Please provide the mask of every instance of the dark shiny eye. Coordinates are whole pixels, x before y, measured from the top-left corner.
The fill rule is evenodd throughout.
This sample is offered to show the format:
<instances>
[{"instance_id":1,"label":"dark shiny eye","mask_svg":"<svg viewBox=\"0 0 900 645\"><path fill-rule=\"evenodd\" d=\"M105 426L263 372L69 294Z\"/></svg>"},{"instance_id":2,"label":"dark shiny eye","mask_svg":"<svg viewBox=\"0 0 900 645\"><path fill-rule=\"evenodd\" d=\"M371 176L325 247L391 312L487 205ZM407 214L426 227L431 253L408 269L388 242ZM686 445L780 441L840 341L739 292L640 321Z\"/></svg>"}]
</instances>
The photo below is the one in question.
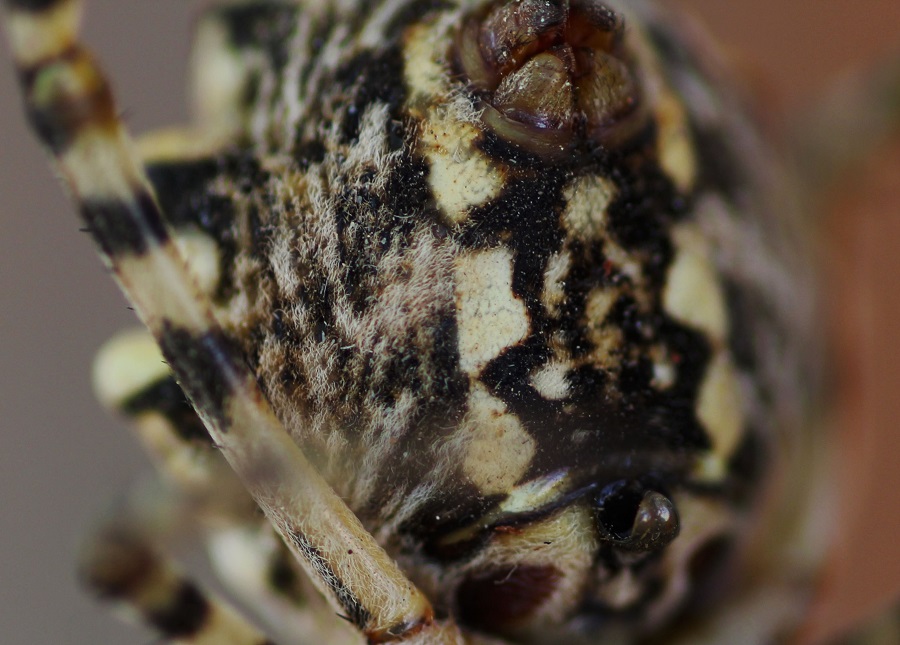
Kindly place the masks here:
<instances>
[{"instance_id":1,"label":"dark shiny eye","mask_svg":"<svg viewBox=\"0 0 900 645\"><path fill-rule=\"evenodd\" d=\"M595 517L601 538L623 549L631 551L656 551L668 545L679 533L679 518L674 504L666 495L635 480L621 480L603 487L595 497Z\"/></svg>"},{"instance_id":2,"label":"dark shiny eye","mask_svg":"<svg viewBox=\"0 0 900 645\"><path fill-rule=\"evenodd\" d=\"M456 59L471 88L483 100L483 121L496 134L514 144L535 153L551 155L567 150L580 135L607 146L617 145L636 132L644 122L639 86L623 45L624 23L620 16L596 0L519 0L494 3L485 11L465 21L457 41Z\"/></svg>"}]
</instances>

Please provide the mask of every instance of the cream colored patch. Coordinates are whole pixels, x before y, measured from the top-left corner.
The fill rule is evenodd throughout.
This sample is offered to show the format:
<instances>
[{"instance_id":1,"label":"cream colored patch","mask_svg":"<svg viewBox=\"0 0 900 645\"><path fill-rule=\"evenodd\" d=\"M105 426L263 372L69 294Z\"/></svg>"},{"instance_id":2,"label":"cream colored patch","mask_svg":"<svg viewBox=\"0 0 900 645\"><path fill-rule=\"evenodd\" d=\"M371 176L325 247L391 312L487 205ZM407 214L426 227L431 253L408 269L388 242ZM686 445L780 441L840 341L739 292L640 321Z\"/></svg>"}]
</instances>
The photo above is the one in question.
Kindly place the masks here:
<instances>
[{"instance_id":1,"label":"cream colored patch","mask_svg":"<svg viewBox=\"0 0 900 645\"><path fill-rule=\"evenodd\" d=\"M653 362L653 377L651 383L653 387L659 390L665 390L674 385L677 375L677 370L671 356L664 346L660 345L654 345L651 349L650 357Z\"/></svg>"},{"instance_id":2,"label":"cream colored patch","mask_svg":"<svg viewBox=\"0 0 900 645\"><path fill-rule=\"evenodd\" d=\"M151 247L143 256L123 255L115 258L115 265L120 278L133 301L143 309L152 332L165 320L194 332L206 332L211 322L204 316L200 294L195 286L192 274L187 267L186 262L173 243L162 247Z\"/></svg>"},{"instance_id":3,"label":"cream colored patch","mask_svg":"<svg viewBox=\"0 0 900 645\"><path fill-rule=\"evenodd\" d=\"M583 239L591 239L605 234L607 225L607 210L615 194L615 188L609 180L600 176L591 175L581 177L574 181L563 190L567 205L563 218L564 225L569 232L576 237Z\"/></svg>"},{"instance_id":4,"label":"cream colored patch","mask_svg":"<svg viewBox=\"0 0 900 645\"><path fill-rule=\"evenodd\" d=\"M534 455L536 447L534 439L525 430L516 416L508 412L504 403L489 393L484 386L476 385L468 399L469 411L459 431L470 436L463 464L463 472L483 495L506 493L525 474Z\"/></svg>"},{"instance_id":5,"label":"cream colored patch","mask_svg":"<svg viewBox=\"0 0 900 645\"><path fill-rule=\"evenodd\" d=\"M512 252L504 247L474 252L457 258L455 268L455 291L460 359L461 368L470 375L477 376L490 360L496 357L505 349L525 338L529 330L529 320L525 304L512 292L513 264Z\"/></svg>"},{"instance_id":6,"label":"cream colored patch","mask_svg":"<svg viewBox=\"0 0 900 645\"><path fill-rule=\"evenodd\" d=\"M509 490L507 497L500 505L477 519L474 523L452 532L440 540L441 545L450 545L465 540L470 540L483 530L484 526L500 523L503 518L545 507L551 503L570 488L570 480L568 471L561 470L551 473L543 477L523 483ZM467 439L463 438L461 443L466 445Z\"/></svg>"},{"instance_id":7,"label":"cream colored patch","mask_svg":"<svg viewBox=\"0 0 900 645\"><path fill-rule=\"evenodd\" d=\"M240 51L232 48L228 29L219 18L207 18L200 22L196 32L192 54L189 62L191 81L191 105L195 122L224 137L241 129L243 117L241 107L244 103L241 96L246 89L247 78L246 59L242 60Z\"/></svg>"},{"instance_id":8,"label":"cream colored patch","mask_svg":"<svg viewBox=\"0 0 900 645\"><path fill-rule=\"evenodd\" d=\"M184 162L206 158L217 153L224 144L220 137L211 131L194 127L171 127L150 132L138 137L135 142L138 154L145 163L178 162Z\"/></svg>"},{"instance_id":9,"label":"cream colored patch","mask_svg":"<svg viewBox=\"0 0 900 645\"><path fill-rule=\"evenodd\" d=\"M249 529L243 526L213 532L207 543L211 559L217 571L235 589L252 589L264 594L267 587L266 575L278 553L277 538L268 532L261 532L255 528Z\"/></svg>"},{"instance_id":10,"label":"cream colored patch","mask_svg":"<svg viewBox=\"0 0 900 645\"><path fill-rule=\"evenodd\" d=\"M674 228L673 232L676 254L669 271L663 297L664 308L678 321L710 335L712 339L723 342L727 333L727 317L724 297L715 266L712 261L709 242L695 225L685 224Z\"/></svg>"},{"instance_id":11,"label":"cream colored patch","mask_svg":"<svg viewBox=\"0 0 900 645\"><path fill-rule=\"evenodd\" d=\"M543 304L552 315L557 315L559 306L565 301L565 280L569 273L571 266L571 253L563 251L552 255L548 261L544 276L544 286L542 294Z\"/></svg>"},{"instance_id":12,"label":"cream colored patch","mask_svg":"<svg viewBox=\"0 0 900 645\"><path fill-rule=\"evenodd\" d=\"M427 100L431 97L443 94L447 91L447 73L445 67L440 58L441 53L436 51L435 43L442 42L439 38L442 28L438 26L417 25L407 31L407 35L404 51L404 72L407 85L410 91L410 102L415 103Z\"/></svg>"},{"instance_id":13,"label":"cream colored patch","mask_svg":"<svg viewBox=\"0 0 900 645\"><path fill-rule=\"evenodd\" d=\"M566 398L569 394L569 386L566 378L570 366L559 361L548 363L531 375L531 384L543 398L550 400L561 400Z\"/></svg>"},{"instance_id":14,"label":"cream colored patch","mask_svg":"<svg viewBox=\"0 0 900 645\"><path fill-rule=\"evenodd\" d=\"M716 353L708 368L699 393L697 413L700 421L706 429L712 439L712 452L701 463L697 474L708 480L721 478L725 473L727 463L741 439L744 422L744 417L739 382L729 354L723 350Z\"/></svg>"},{"instance_id":15,"label":"cream colored patch","mask_svg":"<svg viewBox=\"0 0 900 645\"><path fill-rule=\"evenodd\" d=\"M181 439L168 419L158 412L143 412L135 421L142 444L161 472L183 490L206 490L215 482L218 491L225 497L222 475L223 469L212 467L211 458L218 455L209 452L205 446L199 447Z\"/></svg>"},{"instance_id":16,"label":"cream colored patch","mask_svg":"<svg viewBox=\"0 0 900 645\"><path fill-rule=\"evenodd\" d=\"M566 229L574 238L585 240L603 240L603 251L609 261L621 272L631 278L634 283L638 284L642 277L642 269L639 259L620 246L609 234L608 209L616 194L616 188L608 179L600 176L584 176L574 181L563 190L567 206L562 218Z\"/></svg>"},{"instance_id":17,"label":"cream colored patch","mask_svg":"<svg viewBox=\"0 0 900 645\"><path fill-rule=\"evenodd\" d=\"M105 343L98 353L93 363L93 386L98 399L107 407L116 408L140 392L169 375L170 371L154 339L146 329L141 328L121 332Z\"/></svg>"},{"instance_id":18,"label":"cream colored patch","mask_svg":"<svg viewBox=\"0 0 900 645\"><path fill-rule=\"evenodd\" d=\"M604 324L606 318L620 294L616 290L604 288L593 289L588 295L585 310L587 337L595 347L590 357L595 365L608 367L617 362L617 352L621 348L623 341L621 330L617 326Z\"/></svg>"},{"instance_id":19,"label":"cream colored patch","mask_svg":"<svg viewBox=\"0 0 900 645\"><path fill-rule=\"evenodd\" d=\"M653 363L653 376L651 384L654 388L661 390L665 390L671 387L675 382L677 376L675 367L671 361L664 359Z\"/></svg>"},{"instance_id":20,"label":"cream colored patch","mask_svg":"<svg viewBox=\"0 0 900 645\"><path fill-rule=\"evenodd\" d=\"M428 180L437 204L441 211L451 223L458 224L466 220L471 209L482 205L498 196L504 185L504 178L490 159L475 145L481 131L473 124L461 120L456 112L446 105L430 109L422 124L419 145L430 166Z\"/></svg>"},{"instance_id":21,"label":"cream colored patch","mask_svg":"<svg viewBox=\"0 0 900 645\"><path fill-rule=\"evenodd\" d=\"M430 165L428 181L439 208L450 223L457 224L465 220L471 208L482 205L499 195L504 185L504 178L490 158L475 145L481 134L476 112L468 98L454 94L448 83L449 74L445 60L446 50L435 44L446 42L446 31L452 27L443 23L432 26L416 26L408 32L404 49L404 73L410 92L408 103L411 112L421 118L420 133L418 146Z\"/></svg>"},{"instance_id":22,"label":"cream colored patch","mask_svg":"<svg viewBox=\"0 0 900 645\"><path fill-rule=\"evenodd\" d=\"M18 65L24 68L28 68L45 61L53 59L70 47L74 41L83 8L83 3L70 1L56 3L51 9L37 12L33 11L9 9L5 17L8 23L6 31Z\"/></svg>"},{"instance_id":23,"label":"cream colored patch","mask_svg":"<svg viewBox=\"0 0 900 645\"><path fill-rule=\"evenodd\" d=\"M696 179L697 166L694 143L691 136L687 118L683 105L673 93L666 91L659 98L656 111L658 130L657 146L659 159L662 168L670 177L679 191L688 193L692 188Z\"/></svg>"},{"instance_id":24,"label":"cream colored patch","mask_svg":"<svg viewBox=\"0 0 900 645\"><path fill-rule=\"evenodd\" d=\"M207 294L213 294L218 286L221 274L221 259L218 245L212 237L196 229L177 230L173 239L180 252L186 261L202 293Z\"/></svg>"},{"instance_id":25,"label":"cream colored patch","mask_svg":"<svg viewBox=\"0 0 900 645\"><path fill-rule=\"evenodd\" d=\"M129 146L117 131L112 131L100 125L92 125L79 132L77 138L59 160L69 180L82 199L117 200L127 203L132 202L136 193L142 190L145 183L143 176L143 167L136 164L136 154L132 154Z\"/></svg>"},{"instance_id":26,"label":"cream colored patch","mask_svg":"<svg viewBox=\"0 0 900 645\"><path fill-rule=\"evenodd\" d=\"M586 303L585 314L590 326L602 324L606 318L620 294L616 290L605 288L598 288L591 291L588 295Z\"/></svg>"},{"instance_id":27,"label":"cream colored patch","mask_svg":"<svg viewBox=\"0 0 900 645\"><path fill-rule=\"evenodd\" d=\"M642 283L643 277L643 271L640 260L638 256L630 253L611 239L606 239L603 249L607 258L613 265L618 270L624 275L630 278L634 284L638 285ZM644 300L645 290L638 290L634 295L639 302Z\"/></svg>"},{"instance_id":28,"label":"cream colored patch","mask_svg":"<svg viewBox=\"0 0 900 645\"><path fill-rule=\"evenodd\" d=\"M559 496L565 489L569 479L567 471L558 471L541 478L527 482L512 489L500 508L501 513L513 514L530 511L548 504Z\"/></svg>"},{"instance_id":29,"label":"cream colored patch","mask_svg":"<svg viewBox=\"0 0 900 645\"><path fill-rule=\"evenodd\" d=\"M644 590L644 583L636 578L631 569L623 568L612 577L601 580L597 588L596 598L606 605L613 609L624 610L639 599Z\"/></svg>"},{"instance_id":30,"label":"cream colored patch","mask_svg":"<svg viewBox=\"0 0 900 645\"><path fill-rule=\"evenodd\" d=\"M316 611L320 604L325 607L324 599L304 597L304 607L299 607L294 599L273 587L269 579L273 564L283 548L280 538L271 530L261 530L254 525L214 530L206 540L211 564L217 576L232 595L266 625L277 625L279 630L270 635L282 642L292 634L302 634L310 642L344 645L358 642L358 633L344 621L336 618L333 613ZM231 638L218 642L231 642Z\"/></svg>"}]
</instances>

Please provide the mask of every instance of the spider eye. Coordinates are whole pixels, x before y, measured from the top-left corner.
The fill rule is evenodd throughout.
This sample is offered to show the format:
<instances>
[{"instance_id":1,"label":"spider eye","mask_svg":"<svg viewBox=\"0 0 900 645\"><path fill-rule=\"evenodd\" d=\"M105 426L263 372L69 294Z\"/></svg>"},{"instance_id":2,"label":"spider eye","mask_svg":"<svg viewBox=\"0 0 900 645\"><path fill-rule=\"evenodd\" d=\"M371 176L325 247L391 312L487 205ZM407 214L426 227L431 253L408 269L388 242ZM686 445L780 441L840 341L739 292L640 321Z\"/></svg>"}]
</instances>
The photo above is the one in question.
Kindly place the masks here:
<instances>
[{"instance_id":1,"label":"spider eye","mask_svg":"<svg viewBox=\"0 0 900 645\"><path fill-rule=\"evenodd\" d=\"M620 480L604 487L595 497L595 517L601 538L623 549L631 551L656 551L668 545L679 534L679 519L674 503L665 494L649 488L635 480Z\"/></svg>"},{"instance_id":2,"label":"spider eye","mask_svg":"<svg viewBox=\"0 0 900 645\"><path fill-rule=\"evenodd\" d=\"M488 10L465 21L456 44L456 59L469 85L482 102L484 123L495 133L509 142L539 154L554 154L568 150L578 134L606 146L617 145L633 134L643 122L638 82L632 70L623 44L624 24L620 16L596 0L573 0L569 2L541 0L495 2Z\"/></svg>"}]
</instances>

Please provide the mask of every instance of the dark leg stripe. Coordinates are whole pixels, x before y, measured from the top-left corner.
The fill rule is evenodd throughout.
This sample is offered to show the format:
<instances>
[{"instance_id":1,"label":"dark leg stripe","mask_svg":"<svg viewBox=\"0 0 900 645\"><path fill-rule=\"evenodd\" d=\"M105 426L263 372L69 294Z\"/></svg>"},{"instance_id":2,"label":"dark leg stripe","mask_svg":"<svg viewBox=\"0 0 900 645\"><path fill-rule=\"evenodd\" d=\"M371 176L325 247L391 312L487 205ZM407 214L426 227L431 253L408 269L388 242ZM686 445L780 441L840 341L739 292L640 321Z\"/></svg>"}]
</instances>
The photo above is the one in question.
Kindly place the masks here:
<instances>
[{"instance_id":1,"label":"dark leg stripe","mask_svg":"<svg viewBox=\"0 0 900 645\"><path fill-rule=\"evenodd\" d=\"M159 564L158 556L139 538L127 529L121 530L114 527L100 534L91 542L89 551L85 555L79 569L79 578L84 585L102 598L113 600L121 600L135 596L151 580L158 570Z\"/></svg>"},{"instance_id":2,"label":"dark leg stripe","mask_svg":"<svg viewBox=\"0 0 900 645\"><path fill-rule=\"evenodd\" d=\"M168 600L168 603L160 607L148 608L146 616L149 623L160 631L164 636L174 638L184 638L194 635L202 629L211 613L211 606L200 590L190 582L183 582Z\"/></svg>"},{"instance_id":3,"label":"dark leg stripe","mask_svg":"<svg viewBox=\"0 0 900 645\"><path fill-rule=\"evenodd\" d=\"M5 0L5 4L12 9L21 11L37 13L45 11L59 5L61 5L72 0Z\"/></svg>"},{"instance_id":4,"label":"dark leg stripe","mask_svg":"<svg viewBox=\"0 0 900 645\"><path fill-rule=\"evenodd\" d=\"M60 156L72 145L82 131L92 124L112 131L117 123L113 99L108 83L97 73L95 64L90 54L81 46L73 45L52 58L21 70L19 75L27 101L27 117L34 130L44 144L48 146L55 155ZM75 84L71 84L72 76L78 80Z\"/></svg>"},{"instance_id":5,"label":"dark leg stripe","mask_svg":"<svg viewBox=\"0 0 900 645\"><path fill-rule=\"evenodd\" d=\"M81 215L92 235L105 254L112 259L126 255L143 255L153 246L162 246L168 243L170 239L154 200L147 192L141 191L134 195L134 201L124 201L116 199L92 199L88 195L81 204Z\"/></svg>"},{"instance_id":6,"label":"dark leg stripe","mask_svg":"<svg viewBox=\"0 0 900 645\"><path fill-rule=\"evenodd\" d=\"M198 408L211 417L220 431L227 432L230 424L227 412L227 403L233 392L229 380L246 371L241 350L220 329L214 329L198 334L178 326L164 319L160 336L160 347L167 361L179 377L181 386Z\"/></svg>"},{"instance_id":7,"label":"dark leg stripe","mask_svg":"<svg viewBox=\"0 0 900 645\"><path fill-rule=\"evenodd\" d=\"M204 591L177 571L165 556L152 548L149 541L155 538L151 535L144 535L135 527L113 525L100 532L89 544L80 568L80 580L101 598L129 606L138 612L146 623L167 639L194 642L193 637L210 635L205 631L214 626L216 633L243 622L239 615L231 615L226 605L219 606L216 599L208 597ZM219 610L227 620L220 624L212 618ZM260 635L259 645L275 645ZM242 636L241 643L247 642Z\"/></svg>"},{"instance_id":8,"label":"dark leg stripe","mask_svg":"<svg viewBox=\"0 0 900 645\"><path fill-rule=\"evenodd\" d=\"M186 397L183 391L172 376L168 376L149 385L126 400L118 406L123 413L131 417L136 417L142 413L151 411L160 413L169 421L174 431L183 441L211 443L211 439L207 430Z\"/></svg>"},{"instance_id":9,"label":"dark leg stripe","mask_svg":"<svg viewBox=\"0 0 900 645\"><path fill-rule=\"evenodd\" d=\"M345 612L344 617L363 632L371 621L372 617L356 596L343 584L328 562L297 528L288 529L289 536L292 541L318 574L318 577L330 587L334 596Z\"/></svg>"}]
</instances>

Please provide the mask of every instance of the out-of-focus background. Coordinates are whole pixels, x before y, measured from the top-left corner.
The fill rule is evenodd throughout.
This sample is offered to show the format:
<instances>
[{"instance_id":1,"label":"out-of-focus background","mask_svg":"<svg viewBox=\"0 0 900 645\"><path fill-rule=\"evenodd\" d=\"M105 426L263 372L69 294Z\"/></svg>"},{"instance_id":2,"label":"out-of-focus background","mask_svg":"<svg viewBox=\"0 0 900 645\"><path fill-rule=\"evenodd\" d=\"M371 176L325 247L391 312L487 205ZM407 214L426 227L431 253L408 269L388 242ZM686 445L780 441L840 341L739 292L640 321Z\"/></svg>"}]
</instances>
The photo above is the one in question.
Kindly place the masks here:
<instances>
[{"instance_id":1,"label":"out-of-focus background","mask_svg":"<svg viewBox=\"0 0 900 645\"><path fill-rule=\"evenodd\" d=\"M0 52L0 641L8 645L56 643L131 643L152 641L149 633L121 625L77 588L73 573L76 548L92 517L150 468L124 427L107 416L93 400L89 383L89 364L98 346L117 330L135 321L95 256L92 247L24 125L12 69L4 47ZM865 613L900 589L900 467L900 434L893 420L900 418L900 333L900 255L895 250L900 234L900 144L881 149L868 166L833 192L841 213L830 223L834 249L827 286L838 340L844 441L841 455L851 466L841 488L851 500L844 505L845 548L832 570L830 591L817 625L830 630ZM888 0L670 0L695 12L724 43L743 71L762 92L760 104L775 124L788 111L798 112L841 73L874 62L892 50L900 56L900 1ZM113 77L120 103L134 132L186 120L183 77L192 18L203 3L178 0L89 0L84 33Z\"/></svg>"}]
</instances>

